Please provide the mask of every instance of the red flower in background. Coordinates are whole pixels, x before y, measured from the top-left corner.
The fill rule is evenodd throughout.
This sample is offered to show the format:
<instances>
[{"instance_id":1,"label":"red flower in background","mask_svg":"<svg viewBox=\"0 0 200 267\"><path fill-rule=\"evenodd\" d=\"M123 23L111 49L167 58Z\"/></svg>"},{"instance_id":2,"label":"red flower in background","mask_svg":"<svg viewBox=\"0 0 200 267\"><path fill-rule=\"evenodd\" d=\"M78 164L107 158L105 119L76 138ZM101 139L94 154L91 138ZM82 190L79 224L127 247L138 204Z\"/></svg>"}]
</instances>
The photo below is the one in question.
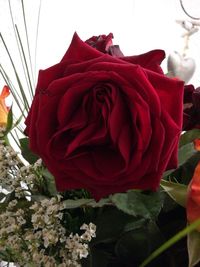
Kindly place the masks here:
<instances>
[{"instance_id":1,"label":"red flower in background","mask_svg":"<svg viewBox=\"0 0 200 267\"><path fill-rule=\"evenodd\" d=\"M177 148L179 137L182 127L182 114L183 82L165 77L159 65L166 55L160 50L151 51L145 54L131 57L118 56L111 56L107 51L111 46L111 36L98 38L91 37L86 43L80 40L76 33L69 48L60 63L40 72L35 95L26 123L26 132L30 140L30 148L42 158L48 168L55 177L58 191L80 188L88 189L96 199L118 192L122 192L133 188L157 190L162 174L166 169L175 168L177 164Z\"/></svg>"},{"instance_id":2,"label":"red flower in background","mask_svg":"<svg viewBox=\"0 0 200 267\"><path fill-rule=\"evenodd\" d=\"M183 124L183 130L189 130L195 128L200 128L200 87L196 89L195 89L193 85L186 85L184 89L184 105Z\"/></svg>"},{"instance_id":3,"label":"red flower in background","mask_svg":"<svg viewBox=\"0 0 200 267\"><path fill-rule=\"evenodd\" d=\"M200 218L200 162L199 162L196 167L191 181L189 185L188 193L186 211L187 209L187 216L188 222L190 222L191 223ZM200 231L200 228L199 229Z\"/></svg>"}]
</instances>

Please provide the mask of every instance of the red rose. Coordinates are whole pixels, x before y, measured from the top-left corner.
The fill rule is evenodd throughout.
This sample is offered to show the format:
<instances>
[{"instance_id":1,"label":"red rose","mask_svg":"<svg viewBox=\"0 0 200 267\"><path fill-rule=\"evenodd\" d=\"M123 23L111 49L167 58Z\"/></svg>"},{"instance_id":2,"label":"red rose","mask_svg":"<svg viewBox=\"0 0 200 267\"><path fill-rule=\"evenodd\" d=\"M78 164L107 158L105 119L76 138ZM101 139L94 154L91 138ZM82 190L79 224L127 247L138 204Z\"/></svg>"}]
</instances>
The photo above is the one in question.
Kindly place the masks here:
<instances>
[{"instance_id":1,"label":"red rose","mask_svg":"<svg viewBox=\"0 0 200 267\"><path fill-rule=\"evenodd\" d=\"M157 190L162 174L166 169L176 167L177 161L177 146L182 125L182 114L183 82L165 77L159 65L165 55L163 51L159 50L152 51L141 56L117 58L99 51L80 40L76 33L69 48L60 63L40 72L35 96L26 123L26 132L30 139L30 148L41 157L50 171L55 177L57 189L63 191L68 189L85 188L97 199L116 192L122 192L133 188Z\"/></svg>"}]
</instances>

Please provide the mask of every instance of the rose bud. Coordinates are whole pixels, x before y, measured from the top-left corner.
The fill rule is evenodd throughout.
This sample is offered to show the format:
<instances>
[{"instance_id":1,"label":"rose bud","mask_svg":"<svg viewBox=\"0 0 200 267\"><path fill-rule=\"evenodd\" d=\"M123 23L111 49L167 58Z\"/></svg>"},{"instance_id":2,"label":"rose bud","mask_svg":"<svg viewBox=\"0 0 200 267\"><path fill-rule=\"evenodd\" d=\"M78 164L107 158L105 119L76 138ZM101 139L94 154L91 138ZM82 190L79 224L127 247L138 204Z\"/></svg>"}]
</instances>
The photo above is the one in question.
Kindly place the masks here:
<instances>
[{"instance_id":1,"label":"rose bud","mask_svg":"<svg viewBox=\"0 0 200 267\"><path fill-rule=\"evenodd\" d=\"M120 49L118 45L113 45L112 41L113 37L113 35L111 32L108 36L104 35L94 36L85 41L88 44L94 48L100 51L100 52L107 53L113 56L120 57L124 56Z\"/></svg>"},{"instance_id":2,"label":"rose bud","mask_svg":"<svg viewBox=\"0 0 200 267\"><path fill-rule=\"evenodd\" d=\"M10 93L9 87L8 86L4 86L0 95L0 125L1 127L6 125L7 124L7 120L9 109L6 105L5 100L5 99Z\"/></svg>"},{"instance_id":3,"label":"rose bud","mask_svg":"<svg viewBox=\"0 0 200 267\"><path fill-rule=\"evenodd\" d=\"M58 191L82 188L87 189L96 200L114 193L126 191L130 189L157 190L164 170L177 167L177 150L179 138L182 128L183 96L183 82L166 77L163 73L160 64L165 57L164 51L160 50L151 51L145 54L131 57L117 57L103 53L80 39L75 33L73 39L61 62L45 70L40 71L34 99L26 121L26 133L29 137L30 149L41 157L49 170L54 176ZM107 46L104 44L105 51Z\"/></svg>"},{"instance_id":4,"label":"rose bud","mask_svg":"<svg viewBox=\"0 0 200 267\"><path fill-rule=\"evenodd\" d=\"M108 53L110 45L111 47L112 45L113 34L111 32L110 34L106 36L106 35L93 36L85 41L85 43L89 44L89 45L103 53Z\"/></svg>"}]
</instances>

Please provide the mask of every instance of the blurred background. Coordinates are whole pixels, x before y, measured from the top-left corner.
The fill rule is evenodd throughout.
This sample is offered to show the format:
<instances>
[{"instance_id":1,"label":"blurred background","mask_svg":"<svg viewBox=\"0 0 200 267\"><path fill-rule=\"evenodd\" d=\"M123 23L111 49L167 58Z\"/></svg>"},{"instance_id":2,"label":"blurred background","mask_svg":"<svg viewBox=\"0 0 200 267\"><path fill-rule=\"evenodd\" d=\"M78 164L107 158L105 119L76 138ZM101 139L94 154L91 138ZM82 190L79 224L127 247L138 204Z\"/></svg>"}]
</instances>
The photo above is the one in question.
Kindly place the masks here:
<instances>
[{"instance_id":1,"label":"blurred background","mask_svg":"<svg viewBox=\"0 0 200 267\"><path fill-rule=\"evenodd\" d=\"M83 40L87 39L93 35L113 33L114 37L113 43L120 45L121 49L125 55L130 55L143 53L153 49L163 49L166 53L166 57L175 51L182 53L184 45L184 38L180 36L186 31L176 20L190 20L190 18L184 13L179 0L99 0L61 0L57 1L53 0L23 0L26 17L28 36L30 44L30 50L33 66L34 77L36 83L38 70L46 68L59 62L69 45L73 34L76 31ZM15 62L19 71L21 67L9 8L9 3L13 14L13 21L17 26L23 42L26 43L24 35L23 15L20 0L0 0L0 31ZM196 64L195 72L190 82L196 86L200 86L200 31L198 31L189 39L189 48L187 52L187 56L195 60ZM181 2L183 2L188 12L194 16L200 17L200 0L186 0ZM7 70L11 75L12 69L1 39L0 41L0 62ZM167 59L163 64L164 71L167 72ZM38 13L40 13L39 28L37 27ZM4 84L1 78L0 87ZM36 36L38 33L38 38L36 44ZM27 53L27 49L24 48Z\"/></svg>"}]
</instances>

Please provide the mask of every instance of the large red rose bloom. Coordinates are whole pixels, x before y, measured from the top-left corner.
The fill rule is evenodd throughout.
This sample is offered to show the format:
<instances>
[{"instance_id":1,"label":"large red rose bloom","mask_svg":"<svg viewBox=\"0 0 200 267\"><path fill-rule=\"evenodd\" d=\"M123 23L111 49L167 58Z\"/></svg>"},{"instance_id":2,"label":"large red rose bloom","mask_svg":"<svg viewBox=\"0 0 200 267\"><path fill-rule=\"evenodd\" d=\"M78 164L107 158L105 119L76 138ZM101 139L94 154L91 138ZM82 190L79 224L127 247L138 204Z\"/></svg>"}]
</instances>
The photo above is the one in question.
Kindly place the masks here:
<instances>
[{"instance_id":1,"label":"large red rose bloom","mask_svg":"<svg viewBox=\"0 0 200 267\"><path fill-rule=\"evenodd\" d=\"M166 169L175 168L177 164L177 147L182 124L183 82L165 77L159 65L165 56L164 51L156 50L139 56L127 57L114 57L97 50L84 42L75 34L69 48L60 63L45 70L40 71L35 96L26 121L26 133L29 137L31 150L39 155L55 178L57 189L61 191L72 189L83 188L89 190L94 198L98 199L112 193L121 192L135 188L157 190L162 174Z\"/></svg>"}]
</instances>

